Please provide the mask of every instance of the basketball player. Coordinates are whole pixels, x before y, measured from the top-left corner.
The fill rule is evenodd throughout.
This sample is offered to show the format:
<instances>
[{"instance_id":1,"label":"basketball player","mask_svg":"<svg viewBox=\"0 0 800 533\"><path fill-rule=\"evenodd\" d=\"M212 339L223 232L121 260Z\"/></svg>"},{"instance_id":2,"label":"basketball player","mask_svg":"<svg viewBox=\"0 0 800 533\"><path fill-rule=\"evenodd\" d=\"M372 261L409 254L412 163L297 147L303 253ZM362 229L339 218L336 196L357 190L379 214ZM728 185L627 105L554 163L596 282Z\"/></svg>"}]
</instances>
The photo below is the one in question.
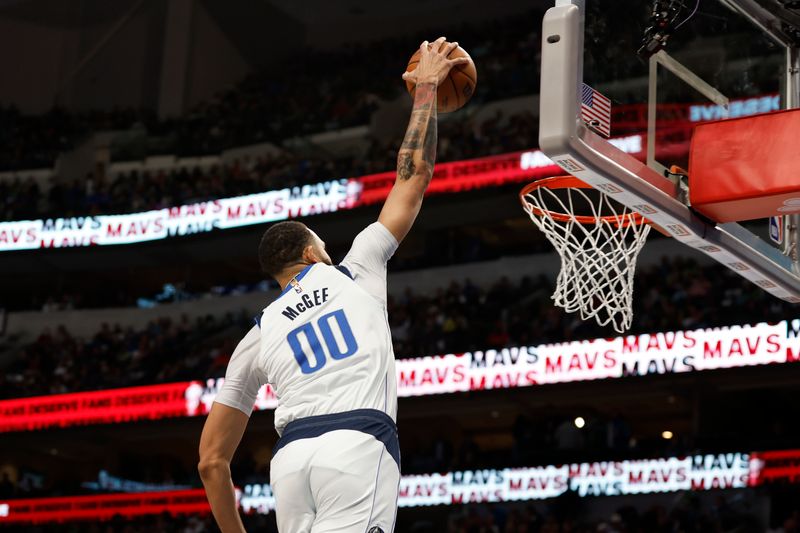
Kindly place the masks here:
<instances>
[{"instance_id":1,"label":"basketball player","mask_svg":"<svg viewBox=\"0 0 800 533\"><path fill-rule=\"evenodd\" d=\"M417 69L402 76L417 85L409 126L398 154L397 178L377 220L357 235L348 254L339 266L333 266L322 239L300 222L281 222L270 227L264 234L258 252L262 269L278 281L284 291L266 308L236 348L228 366L226 378L207 419L201 436L199 469L215 519L224 533L244 531L236 506L229 465L245 429L260 386L271 383L280 401L275 413L275 425L280 437L273 451L269 477L275 497L277 522L280 533L388 533L394 530L400 474L399 446L395 422L397 406L395 364L386 306L386 264L415 221L433 173L437 140L437 88L455 65L469 62L469 58L446 59L458 43L446 43L443 36L430 45L423 41Z\"/></svg>"}]
</instances>

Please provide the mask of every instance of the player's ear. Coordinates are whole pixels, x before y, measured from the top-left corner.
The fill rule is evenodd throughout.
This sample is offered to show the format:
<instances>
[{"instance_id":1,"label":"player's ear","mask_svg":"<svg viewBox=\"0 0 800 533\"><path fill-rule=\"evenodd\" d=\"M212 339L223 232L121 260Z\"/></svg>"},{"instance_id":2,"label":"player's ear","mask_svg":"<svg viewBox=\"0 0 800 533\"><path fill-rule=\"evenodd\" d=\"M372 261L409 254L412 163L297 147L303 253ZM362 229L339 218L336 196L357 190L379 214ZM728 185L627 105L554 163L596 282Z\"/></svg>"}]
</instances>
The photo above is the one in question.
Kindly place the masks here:
<instances>
[{"instance_id":1,"label":"player's ear","mask_svg":"<svg viewBox=\"0 0 800 533\"><path fill-rule=\"evenodd\" d=\"M303 262L311 264L316 263L321 261L316 252L313 245L310 244L305 247L303 251L302 258Z\"/></svg>"}]
</instances>

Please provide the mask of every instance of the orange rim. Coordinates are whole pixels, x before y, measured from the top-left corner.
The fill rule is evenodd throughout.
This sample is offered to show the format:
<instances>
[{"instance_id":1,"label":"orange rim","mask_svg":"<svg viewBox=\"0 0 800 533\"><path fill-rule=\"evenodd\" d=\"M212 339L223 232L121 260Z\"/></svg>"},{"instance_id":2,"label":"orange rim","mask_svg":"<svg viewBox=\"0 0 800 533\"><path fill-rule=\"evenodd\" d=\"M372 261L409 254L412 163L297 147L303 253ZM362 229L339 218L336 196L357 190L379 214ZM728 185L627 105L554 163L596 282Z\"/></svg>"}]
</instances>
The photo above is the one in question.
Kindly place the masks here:
<instances>
[{"instance_id":1,"label":"orange rim","mask_svg":"<svg viewBox=\"0 0 800 533\"><path fill-rule=\"evenodd\" d=\"M601 217L586 215L578 215L557 212L545 209L540 209L527 202L525 196L540 188L545 188L556 190L572 188L579 189L595 189L591 186L573 175L564 175L537 180L526 185L519 193L520 200L524 208L537 216L548 216L559 222L567 222L573 220L579 223L587 225L597 224L601 220L622 227L632 224L640 225L648 222L643 216L636 212L632 212L622 216L609 215Z\"/></svg>"}]
</instances>

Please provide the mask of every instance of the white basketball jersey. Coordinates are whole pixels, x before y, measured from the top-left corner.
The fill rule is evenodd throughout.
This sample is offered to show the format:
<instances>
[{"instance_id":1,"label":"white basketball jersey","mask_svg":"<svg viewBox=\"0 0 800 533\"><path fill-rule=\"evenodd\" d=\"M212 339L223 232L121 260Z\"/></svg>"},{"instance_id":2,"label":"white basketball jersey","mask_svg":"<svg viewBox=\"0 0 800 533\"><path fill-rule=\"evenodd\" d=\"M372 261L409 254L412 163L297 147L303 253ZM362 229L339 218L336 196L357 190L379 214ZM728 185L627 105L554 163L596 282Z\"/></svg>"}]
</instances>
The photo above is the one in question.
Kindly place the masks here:
<instances>
[{"instance_id":1,"label":"white basketball jersey","mask_svg":"<svg viewBox=\"0 0 800 533\"><path fill-rule=\"evenodd\" d=\"M295 419L367 408L383 411L395 420L397 408L396 376L392 343L386 308L386 264L398 246L396 239L382 224L376 222L364 229L356 238L350 251L338 267L318 263L306 267L262 313L259 326L255 326L239 343L229 364L225 381L215 401L250 414L259 388L266 382L274 387L279 403L275 413L275 425L279 435L287 424Z\"/></svg>"}]
</instances>

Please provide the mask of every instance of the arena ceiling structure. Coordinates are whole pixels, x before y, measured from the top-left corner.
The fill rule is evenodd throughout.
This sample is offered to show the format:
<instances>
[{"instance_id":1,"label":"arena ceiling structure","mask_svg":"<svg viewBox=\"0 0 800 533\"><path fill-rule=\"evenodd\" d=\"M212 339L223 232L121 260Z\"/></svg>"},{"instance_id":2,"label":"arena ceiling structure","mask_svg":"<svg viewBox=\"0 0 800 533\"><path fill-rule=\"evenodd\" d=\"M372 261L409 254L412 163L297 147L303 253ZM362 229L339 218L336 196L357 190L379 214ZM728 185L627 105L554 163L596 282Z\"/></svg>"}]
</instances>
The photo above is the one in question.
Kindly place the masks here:
<instances>
[{"instance_id":1,"label":"arena ceiling structure","mask_svg":"<svg viewBox=\"0 0 800 533\"><path fill-rule=\"evenodd\" d=\"M422 29L501 16L526 4L518 0L488 5L475 0L448 0L440 3L424 0L396 3L374 3L352 0L345 5L320 0L297 2L231 0L171 1L140 0L60 2L56 0L5 0L0 3L0 65L17 72L19 80L38 80L34 85L8 80L0 90L0 101L17 105L25 113L43 113L54 105L77 110L128 106L159 108L162 115L176 114L240 80L243 76L303 47L325 48L392 37L414 37ZM168 75L164 72L185 72L185 76Z\"/></svg>"}]
</instances>

